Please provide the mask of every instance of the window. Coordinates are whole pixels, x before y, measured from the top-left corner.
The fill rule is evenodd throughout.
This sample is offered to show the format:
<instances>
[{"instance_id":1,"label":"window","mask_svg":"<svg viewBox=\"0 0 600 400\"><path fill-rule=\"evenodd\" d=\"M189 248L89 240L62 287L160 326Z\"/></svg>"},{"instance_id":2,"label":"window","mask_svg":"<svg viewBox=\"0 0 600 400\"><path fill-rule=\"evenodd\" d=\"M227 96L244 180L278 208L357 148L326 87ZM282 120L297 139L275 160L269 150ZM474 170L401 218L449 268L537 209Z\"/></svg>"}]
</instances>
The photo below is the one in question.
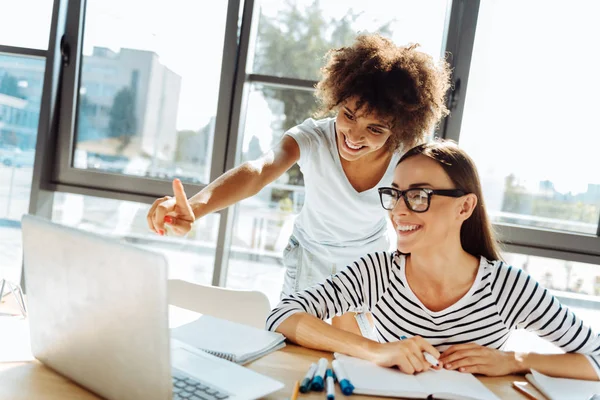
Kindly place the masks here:
<instances>
[{"instance_id":1,"label":"window","mask_svg":"<svg viewBox=\"0 0 600 400\"><path fill-rule=\"evenodd\" d=\"M0 238L0 279L5 278L16 283L19 283L22 257L21 251L22 247L20 228L20 222L22 215L28 212L35 152L40 105L41 92L45 63L44 59L12 55L0 54Z\"/></svg>"},{"instance_id":2,"label":"window","mask_svg":"<svg viewBox=\"0 0 600 400\"><path fill-rule=\"evenodd\" d=\"M52 14L53 0L14 0L3 2L0 17L0 45L39 49L47 49Z\"/></svg>"},{"instance_id":3,"label":"window","mask_svg":"<svg viewBox=\"0 0 600 400\"><path fill-rule=\"evenodd\" d=\"M266 292L272 303L278 299L283 279L282 254L292 230L293 221L303 205L304 197L304 183L300 167L296 164L274 182L268 185L258 194L234 206L234 219L227 280L227 286L238 289L254 289ZM250 91L241 151L238 164L242 162L255 159L268 150L280 140L286 130L310 117L316 106L312 93L305 90L283 89L271 87L267 85L252 85Z\"/></svg>"},{"instance_id":4,"label":"window","mask_svg":"<svg viewBox=\"0 0 600 400\"><path fill-rule=\"evenodd\" d=\"M367 3L356 0L341 2L333 0L316 1L312 0L299 0L291 2L269 0L260 2L260 15L252 69L252 73L310 80L318 80L323 58L327 50L350 44L358 31L379 31L390 37L398 44L419 43L422 49L435 57L442 54L447 4L447 0L436 0L432 2L401 1L393 2L378 0Z\"/></svg>"},{"instance_id":5,"label":"window","mask_svg":"<svg viewBox=\"0 0 600 400\"><path fill-rule=\"evenodd\" d=\"M112 237L148 250L162 253L169 263L169 279L180 279L206 285L211 283L212 277L219 220L219 214L212 214L197 222L186 238L163 236L159 236L149 230L146 220L148 205L134 202L113 200L95 197L64 193L55 193L52 221Z\"/></svg>"},{"instance_id":6,"label":"window","mask_svg":"<svg viewBox=\"0 0 600 400\"><path fill-rule=\"evenodd\" d=\"M594 19L600 5L587 1L550 5L539 0L524 4L515 0L476 2L457 0L374 2L314 0L244 2L229 0L207 10L193 0L179 0L172 4L156 0L98 0L76 1L16 0L0 17L0 52L15 54L0 57L0 82L16 96L0 91L0 138L6 151L19 154L20 159L32 161L37 125L40 120L39 146L49 149L32 171L36 185L30 189L34 213L46 215L51 194L56 193L55 215L67 197L74 196L83 209L95 195L125 203L141 215L143 206L170 192L170 179L181 177L190 196L224 171L269 149L291 127L313 114L315 104L312 92L327 50L349 44L357 32L379 31L400 44L419 43L423 51L438 57L449 52L455 86L449 103L453 113L440 124L438 135L454 138L473 156L480 170L489 212L509 251L600 265L600 177L594 162L598 145L593 116L598 107L594 46L599 32ZM265 291L273 303L277 301L283 278L282 253L295 218L304 203L303 176L296 166L255 196L196 223L211 234L208 244L193 249L210 256L196 265L216 265L214 283ZM0 181L5 189L0 195L0 221L17 221L26 201L15 202L16 193L26 193L31 177L21 176L27 169L25 161L21 168L0 166ZM134 235L136 225L126 217L123 224L95 219L92 229L112 231L125 225L124 236ZM62 37L72 50L69 64L59 69L59 45ZM40 106L45 56L49 62L47 89ZM49 30L51 4L57 4L56 22L67 20ZM176 257L201 257L189 249ZM7 77L11 69L19 71L16 82ZM73 223L85 226L90 212ZM144 241L154 247L156 237L150 234ZM207 283L207 274L191 277ZM57 121L56 133L47 123ZM155 243L171 243L171 236ZM25 22L16 15L29 15Z\"/></svg>"},{"instance_id":7,"label":"window","mask_svg":"<svg viewBox=\"0 0 600 400\"><path fill-rule=\"evenodd\" d=\"M82 70L80 79L78 116L73 167L81 169L162 179L178 177L187 182L206 183L209 179L221 67L222 49L227 3L218 3L218 6L200 11L196 1L188 0L169 5L159 1L121 0L89 0L87 4L84 28ZM140 19L140 9L145 11Z\"/></svg>"},{"instance_id":8,"label":"window","mask_svg":"<svg viewBox=\"0 0 600 400\"><path fill-rule=\"evenodd\" d=\"M504 253L506 262L513 267L522 269L543 286L549 290L561 303L572 311L596 332L600 332L600 265L595 265L513 253ZM560 352L558 348L533 334L519 329L511 337L507 343L508 347L517 351Z\"/></svg>"},{"instance_id":9,"label":"window","mask_svg":"<svg viewBox=\"0 0 600 400\"><path fill-rule=\"evenodd\" d=\"M597 133L595 115L600 103L597 93L600 89L600 82L595 78L597 56L593 49L600 31L594 16L600 12L600 5L592 2L563 3L500 1L481 2L459 144L473 156L480 171L488 208L494 222L513 224L530 227L596 235L600 218L600 176L597 163L597 149L600 145L600 138Z\"/></svg>"}]
</instances>

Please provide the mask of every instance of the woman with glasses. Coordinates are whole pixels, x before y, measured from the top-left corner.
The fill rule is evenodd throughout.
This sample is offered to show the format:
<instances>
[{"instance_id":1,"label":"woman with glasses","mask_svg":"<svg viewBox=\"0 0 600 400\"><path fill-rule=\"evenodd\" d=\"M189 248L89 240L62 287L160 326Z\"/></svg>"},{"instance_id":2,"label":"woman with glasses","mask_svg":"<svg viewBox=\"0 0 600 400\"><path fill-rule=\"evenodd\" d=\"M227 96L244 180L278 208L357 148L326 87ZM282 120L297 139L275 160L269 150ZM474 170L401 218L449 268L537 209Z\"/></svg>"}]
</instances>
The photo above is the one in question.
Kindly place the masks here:
<instances>
[{"instance_id":1,"label":"woman with glasses","mask_svg":"<svg viewBox=\"0 0 600 400\"><path fill-rule=\"evenodd\" d=\"M551 376L598 380L600 376L600 336L525 272L507 265L501 260L486 212L478 176L473 160L453 142L437 141L415 147L401 157L390 186L379 188L381 204L387 211L397 234L397 252L368 253L335 275L312 287L283 298L267 319L267 329L283 333L289 340L304 346L359 357L384 366L396 366L410 374L431 368L422 352L427 352L439 360L438 367L487 375L504 375L525 372L532 369ZM378 340L373 341L337 329L321 321L348 311L372 312ZM512 331L520 328L530 331L562 348L567 354L514 353L502 350Z\"/></svg>"},{"instance_id":2,"label":"woman with glasses","mask_svg":"<svg viewBox=\"0 0 600 400\"><path fill-rule=\"evenodd\" d=\"M258 159L246 162L225 173L188 200L180 180L173 183L174 196L157 199L148 211L148 227L162 236L165 232L165 222L175 234L187 234L195 220L252 196L277 179L297 162L304 177L305 200L301 211L294 221L293 232L283 253L283 262L286 268L282 296L309 287L335 273L362 254L389 249L390 245L385 213L380 209L377 188L381 182L389 182L401 153L422 141L448 111L445 104L445 94L449 86L449 69L446 61L435 62L432 57L418 50L416 45L397 46L392 41L377 34L358 35L353 45L331 50L315 93L320 107L319 119L310 118L287 131L279 143ZM351 331L360 332L352 313L331 320L335 325ZM369 335L372 331L368 329L362 334Z\"/></svg>"}]
</instances>

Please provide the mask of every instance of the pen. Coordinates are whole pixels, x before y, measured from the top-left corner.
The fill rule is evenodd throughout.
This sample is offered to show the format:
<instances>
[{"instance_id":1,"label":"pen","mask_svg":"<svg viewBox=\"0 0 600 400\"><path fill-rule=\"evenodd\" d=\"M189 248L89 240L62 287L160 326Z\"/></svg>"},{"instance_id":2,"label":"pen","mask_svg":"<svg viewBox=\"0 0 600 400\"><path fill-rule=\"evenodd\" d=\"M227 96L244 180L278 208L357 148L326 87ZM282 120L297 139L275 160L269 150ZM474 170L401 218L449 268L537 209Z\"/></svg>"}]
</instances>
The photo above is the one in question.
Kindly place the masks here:
<instances>
[{"instance_id":1,"label":"pen","mask_svg":"<svg viewBox=\"0 0 600 400\"><path fill-rule=\"evenodd\" d=\"M309 391L310 389L311 382L317 368L317 364L316 363L312 363L307 372L300 385L299 389L301 393L305 393Z\"/></svg>"},{"instance_id":2,"label":"pen","mask_svg":"<svg viewBox=\"0 0 600 400\"><path fill-rule=\"evenodd\" d=\"M338 360L332 360L332 367L335 374L338 382L340 386L341 390L344 395L350 395L353 393L354 387L348 378L342 366Z\"/></svg>"},{"instance_id":3,"label":"pen","mask_svg":"<svg viewBox=\"0 0 600 400\"><path fill-rule=\"evenodd\" d=\"M323 391L324 387L324 383L325 375L328 363L328 360L325 358L321 358L318 363L317 369L313 378L311 385L311 389L317 391Z\"/></svg>"},{"instance_id":4,"label":"pen","mask_svg":"<svg viewBox=\"0 0 600 400\"><path fill-rule=\"evenodd\" d=\"M426 361L430 363L433 366L437 367L439 364L438 360L428 352L425 351L424 350L423 355ZM400 339L401 340L407 339L407 337L405 336L401 336Z\"/></svg>"},{"instance_id":5,"label":"pen","mask_svg":"<svg viewBox=\"0 0 600 400\"><path fill-rule=\"evenodd\" d=\"M431 365L436 367L439 365L438 360L429 353L427 352L423 352L424 357Z\"/></svg>"},{"instance_id":6,"label":"pen","mask_svg":"<svg viewBox=\"0 0 600 400\"><path fill-rule=\"evenodd\" d=\"M295 381L295 382L291 398L289 399L292 400L297 400L298 396L299 389L300 383L299 381Z\"/></svg>"},{"instance_id":7,"label":"pen","mask_svg":"<svg viewBox=\"0 0 600 400\"><path fill-rule=\"evenodd\" d=\"M331 369L327 369L326 374L327 394L327 400L334 400L335 396L335 394L334 377Z\"/></svg>"}]
</instances>

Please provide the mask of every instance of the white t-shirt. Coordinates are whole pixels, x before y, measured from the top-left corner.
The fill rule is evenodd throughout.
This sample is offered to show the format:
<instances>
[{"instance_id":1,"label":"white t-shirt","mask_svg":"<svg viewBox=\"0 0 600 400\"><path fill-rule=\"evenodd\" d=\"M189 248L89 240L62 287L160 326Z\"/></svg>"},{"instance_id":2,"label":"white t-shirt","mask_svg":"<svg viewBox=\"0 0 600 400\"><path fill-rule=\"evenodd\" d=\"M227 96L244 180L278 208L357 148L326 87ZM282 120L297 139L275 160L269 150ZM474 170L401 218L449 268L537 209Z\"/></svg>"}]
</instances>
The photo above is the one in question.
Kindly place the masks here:
<instances>
[{"instance_id":1,"label":"white t-shirt","mask_svg":"<svg viewBox=\"0 0 600 400\"><path fill-rule=\"evenodd\" d=\"M352 187L343 170L337 146L335 130L335 118L316 120L309 118L301 124L290 129L285 133L295 139L300 149L300 157L298 163L304 176L305 192L305 201L302 209L295 221L293 233L300 245L310 252L333 262L350 262L370 252L389 250L389 242L387 234L387 213L381 206L377 187L388 186L392 183L394 170L400 156L398 152L394 154L386 171L380 182L372 188L359 193Z\"/></svg>"}]
</instances>

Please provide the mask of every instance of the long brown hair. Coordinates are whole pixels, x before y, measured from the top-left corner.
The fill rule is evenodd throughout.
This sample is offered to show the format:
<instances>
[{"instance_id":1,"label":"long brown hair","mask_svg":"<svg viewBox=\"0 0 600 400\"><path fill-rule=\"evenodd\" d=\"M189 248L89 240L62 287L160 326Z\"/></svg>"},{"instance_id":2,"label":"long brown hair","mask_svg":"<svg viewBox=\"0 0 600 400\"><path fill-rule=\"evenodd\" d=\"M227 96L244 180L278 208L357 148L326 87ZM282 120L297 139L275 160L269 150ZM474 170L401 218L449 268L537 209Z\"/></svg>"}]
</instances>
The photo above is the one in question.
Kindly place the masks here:
<instances>
[{"instance_id":1,"label":"long brown hair","mask_svg":"<svg viewBox=\"0 0 600 400\"><path fill-rule=\"evenodd\" d=\"M452 181L456 188L468 193L472 193L477 196L478 202L471 216L463 223L460 233L461 244L464 250L470 254L477 257L483 256L489 260L501 260L499 246L494 234L485 206L479 176L474 162L466 152L460 148L453 140L436 140L412 148L401 157L398 164L415 155L423 155L439 163Z\"/></svg>"}]
</instances>

